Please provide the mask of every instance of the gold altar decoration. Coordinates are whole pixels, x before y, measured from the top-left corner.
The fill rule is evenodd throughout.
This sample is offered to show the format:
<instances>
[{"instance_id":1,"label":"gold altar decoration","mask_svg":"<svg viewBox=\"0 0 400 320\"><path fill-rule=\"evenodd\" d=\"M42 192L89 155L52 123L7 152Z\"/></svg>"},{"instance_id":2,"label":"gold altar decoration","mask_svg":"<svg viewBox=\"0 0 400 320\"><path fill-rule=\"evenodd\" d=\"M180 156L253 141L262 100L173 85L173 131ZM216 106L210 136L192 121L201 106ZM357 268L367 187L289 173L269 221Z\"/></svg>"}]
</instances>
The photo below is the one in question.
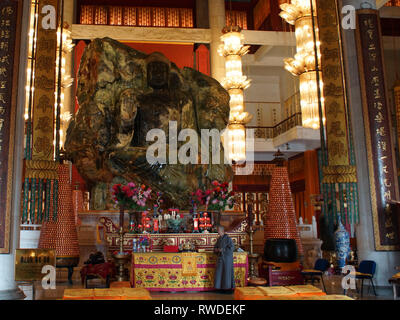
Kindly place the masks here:
<instances>
[{"instance_id":1,"label":"gold altar decoration","mask_svg":"<svg viewBox=\"0 0 400 320\"><path fill-rule=\"evenodd\" d=\"M223 29L221 39L222 43L219 48L219 54L225 58L225 66L226 76L222 81L222 85L228 92L230 96L230 113L227 134L227 141L224 142L229 152L229 159L238 162L246 161L246 132L245 125L250 121L252 117L249 113L245 111L243 92L250 84L250 80L242 73L242 56L248 53L249 46L243 46L244 37L239 26L230 26Z\"/></svg>"},{"instance_id":2,"label":"gold altar decoration","mask_svg":"<svg viewBox=\"0 0 400 320\"><path fill-rule=\"evenodd\" d=\"M196 276L198 272L197 268L196 257L196 253L190 253L192 252L188 253L182 253L182 276Z\"/></svg>"},{"instance_id":3,"label":"gold altar decoration","mask_svg":"<svg viewBox=\"0 0 400 320\"><path fill-rule=\"evenodd\" d=\"M291 3L284 3L279 6L283 11L279 14L284 20L290 24L295 25L295 30L297 52L294 58L288 58L284 60L286 70L287 70L295 76L299 76L302 119L302 125L307 128L318 129L320 126L319 111L319 99L324 111L324 98L319 96L319 87L323 88L323 84L320 70L317 66L321 64L321 59L319 35L318 28L314 28L313 20L316 15L315 4L315 0L292 0ZM323 117L323 122L325 121L324 114L322 110ZM316 56L318 60L316 63Z\"/></svg>"},{"instance_id":4,"label":"gold altar decoration","mask_svg":"<svg viewBox=\"0 0 400 320\"><path fill-rule=\"evenodd\" d=\"M195 260L197 269L197 273L189 276L183 274L183 261L184 253L164 253L159 252L155 253L132 253L131 286L137 288L145 288L151 291L205 291L214 290L214 277L217 259L217 255L211 252L201 253L193 253ZM247 253L242 253L234 252L234 271L235 285L238 287L243 287L247 285L248 267Z\"/></svg>"}]
</instances>

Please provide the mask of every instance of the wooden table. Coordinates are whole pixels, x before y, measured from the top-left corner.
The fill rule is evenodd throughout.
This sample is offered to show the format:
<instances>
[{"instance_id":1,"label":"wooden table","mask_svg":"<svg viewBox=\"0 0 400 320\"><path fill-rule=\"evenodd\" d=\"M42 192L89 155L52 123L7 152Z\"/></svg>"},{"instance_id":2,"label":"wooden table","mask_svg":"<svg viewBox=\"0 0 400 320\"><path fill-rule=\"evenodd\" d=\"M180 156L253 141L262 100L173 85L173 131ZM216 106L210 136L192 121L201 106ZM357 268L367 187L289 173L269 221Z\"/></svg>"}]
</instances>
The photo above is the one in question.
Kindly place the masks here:
<instances>
[{"instance_id":1,"label":"wooden table","mask_svg":"<svg viewBox=\"0 0 400 320\"><path fill-rule=\"evenodd\" d=\"M152 253L132 253L131 286L137 288L145 288L151 291L207 291L214 290L214 276L216 265L217 255L210 252L188 254L182 253L167 253L156 252ZM242 253L234 252L234 271L235 283L237 287L243 287L247 285L248 269L248 260L247 253ZM192 271L188 270L190 266Z\"/></svg>"}]
</instances>

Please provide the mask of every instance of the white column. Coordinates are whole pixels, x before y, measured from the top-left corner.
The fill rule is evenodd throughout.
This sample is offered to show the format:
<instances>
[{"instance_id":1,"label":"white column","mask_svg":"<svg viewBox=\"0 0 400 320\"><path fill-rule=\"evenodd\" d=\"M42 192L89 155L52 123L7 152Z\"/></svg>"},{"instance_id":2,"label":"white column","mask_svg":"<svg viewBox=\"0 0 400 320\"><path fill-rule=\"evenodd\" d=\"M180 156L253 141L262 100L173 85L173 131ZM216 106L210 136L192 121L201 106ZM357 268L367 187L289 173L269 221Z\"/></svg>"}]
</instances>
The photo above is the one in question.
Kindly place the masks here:
<instances>
[{"instance_id":1,"label":"white column","mask_svg":"<svg viewBox=\"0 0 400 320\"><path fill-rule=\"evenodd\" d=\"M354 30L342 30L344 51L344 59L346 71L347 88L351 115L351 119L357 168L360 223L356 228L358 260L373 260L377 263L377 267L375 277L375 281L378 286L388 286L388 279L396 273L395 266L400 265L400 256L399 252L375 251L373 226L372 221L372 208L370 194L370 184L368 175L364 174L368 171L367 153L365 135L362 103L357 54ZM353 5L357 10L361 8L361 4L367 2L375 9L375 0L360 0L356 1L348 0L343 0L341 5Z\"/></svg>"},{"instance_id":2,"label":"white column","mask_svg":"<svg viewBox=\"0 0 400 320\"><path fill-rule=\"evenodd\" d=\"M26 79L27 50L30 6L30 1L23 1L22 33L21 32L20 53L19 65L16 122L14 146L14 150L9 150L14 153L13 169L14 168L12 177L13 181L11 217L10 250L10 254L0 254L0 300L19 299L24 297L18 289L14 280L15 251L19 246L19 227L21 207L21 201L20 203L22 184L23 146L24 132L25 87Z\"/></svg>"},{"instance_id":3,"label":"white column","mask_svg":"<svg viewBox=\"0 0 400 320\"><path fill-rule=\"evenodd\" d=\"M208 0L209 8L209 24L210 26L212 39L210 45L211 69L211 73L212 77L221 82L225 76L225 59L218 54L218 48L221 42L220 38L222 34L222 30L225 25L225 4L224 0Z\"/></svg>"}]
</instances>

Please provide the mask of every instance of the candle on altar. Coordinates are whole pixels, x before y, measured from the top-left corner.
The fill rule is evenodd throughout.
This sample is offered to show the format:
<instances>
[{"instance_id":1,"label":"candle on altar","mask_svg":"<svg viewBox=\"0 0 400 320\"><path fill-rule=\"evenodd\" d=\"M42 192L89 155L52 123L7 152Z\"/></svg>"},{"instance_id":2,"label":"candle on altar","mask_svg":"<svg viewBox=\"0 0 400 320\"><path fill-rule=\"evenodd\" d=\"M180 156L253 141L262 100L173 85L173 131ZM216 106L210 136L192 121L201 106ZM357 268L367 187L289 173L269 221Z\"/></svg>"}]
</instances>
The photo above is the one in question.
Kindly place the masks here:
<instances>
[{"instance_id":1,"label":"candle on altar","mask_svg":"<svg viewBox=\"0 0 400 320\"><path fill-rule=\"evenodd\" d=\"M120 229L124 230L123 229L124 223L124 206L121 206L120 209L120 216L119 221Z\"/></svg>"}]
</instances>

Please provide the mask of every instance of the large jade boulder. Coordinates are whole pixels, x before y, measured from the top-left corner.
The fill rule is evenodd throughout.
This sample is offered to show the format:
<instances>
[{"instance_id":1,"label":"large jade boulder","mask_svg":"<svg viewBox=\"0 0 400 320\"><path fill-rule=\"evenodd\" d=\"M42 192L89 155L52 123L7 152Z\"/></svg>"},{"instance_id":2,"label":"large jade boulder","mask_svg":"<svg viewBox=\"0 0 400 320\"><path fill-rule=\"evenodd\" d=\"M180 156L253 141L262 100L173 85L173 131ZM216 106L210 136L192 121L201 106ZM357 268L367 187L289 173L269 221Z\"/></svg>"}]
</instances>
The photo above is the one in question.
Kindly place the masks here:
<instances>
[{"instance_id":1,"label":"large jade boulder","mask_svg":"<svg viewBox=\"0 0 400 320\"><path fill-rule=\"evenodd\" d=\"M82 177L86 180L92 191L92 208L97 209L105 209L109 200L109 187L116 182L133 181L146 184L154 190L163 192L167 204L182 208L188 208L191 192L200 187L207 186L212 180L231 181L233 176L231 166L224 163L223 147L220 143L220 164L200 164L200 134L202 129L216 129L220 131L226 128L229 116L229 94L216 80L190 68L180 69L159 52L148 55L109 38L94 39L86 48L81 61L78 76L77 98L79 103L79 109L69 126L65 146L66 157L74 163ZM199 159L198 164L173 163L169 162L171 121L176 124L177 133L184 129L193 129L198 133ZM157 141L146 141L146 135L153 129L162 129L166 134L166 163L150 163L146 157L147 149ZM177 150L187 141L177 141ZM212 159L211 151L212 145L210 140L209 154Z\"/></svg>"}]
</instances>

